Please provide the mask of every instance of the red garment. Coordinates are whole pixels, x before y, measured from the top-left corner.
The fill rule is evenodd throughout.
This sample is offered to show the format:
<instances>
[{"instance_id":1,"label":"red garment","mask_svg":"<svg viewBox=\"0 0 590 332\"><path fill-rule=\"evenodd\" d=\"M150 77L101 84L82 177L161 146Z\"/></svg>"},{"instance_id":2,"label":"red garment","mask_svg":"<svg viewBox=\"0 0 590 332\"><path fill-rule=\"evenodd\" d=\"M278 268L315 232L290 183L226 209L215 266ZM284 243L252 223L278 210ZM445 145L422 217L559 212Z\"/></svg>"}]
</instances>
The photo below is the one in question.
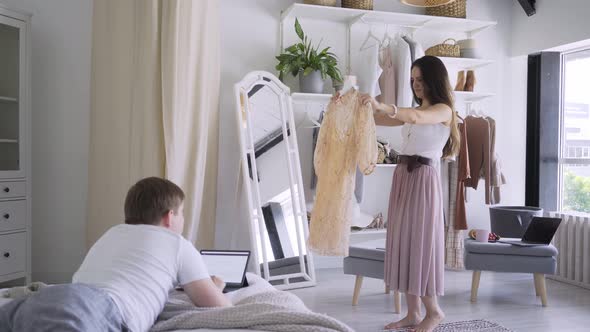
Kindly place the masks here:
<instances>
[{"instance_id":1,"label":"red garment","mask_svg":"<svg viewBox=\"0 0 590 332\"><path fill-rule=\"evenodd\" d=\"M485 181L485 203L490 205L490 191L491 183L490 179L491 169L491 135L489 122L485 118L479 117L469 116L464 119L468 139L467 141L469 152L470 179L465 180L465 186L470 187L477 190L480 177L483 177Z\"/></svg>"},{"instance_id":2,"label":"red garment","mask_svg":"<svg viewBox=\"0 0 590 332\"><path fill-rule=\"evenodd\" d=\"M460 149L458 159L458 169L456 198L455 211L455 219L452 227L456 230L467 230L465 199L465 181L471 178L470 172L469 153L466 125L465 123L459 123L459 129L461 142L460 143Z\"/></svg>"}]
</instances>

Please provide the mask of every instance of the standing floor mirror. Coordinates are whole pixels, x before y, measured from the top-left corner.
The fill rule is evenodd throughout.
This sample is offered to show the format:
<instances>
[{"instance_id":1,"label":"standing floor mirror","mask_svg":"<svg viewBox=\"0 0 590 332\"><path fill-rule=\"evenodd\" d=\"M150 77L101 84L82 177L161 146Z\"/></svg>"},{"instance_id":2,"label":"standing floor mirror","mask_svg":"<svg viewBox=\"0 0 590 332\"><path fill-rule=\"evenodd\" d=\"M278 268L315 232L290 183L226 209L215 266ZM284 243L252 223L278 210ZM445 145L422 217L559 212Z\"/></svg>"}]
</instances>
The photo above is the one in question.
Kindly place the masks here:
<instances>
[{"instance_id":1,"label":"standing floor mirror","mask_svg":"<svg viewBox=\"0 0 590 332\"><path fill-rule=\"evenodd\" d=\"M309 232L295 125L289 88L271 73L260 71L256 71L248 74L235 85L236 111L240 141L242 178L246 191L250 221L250 232L252 256L258 274L279 289L287 289L314 286L316 282L313 260L306 247L306 240Z\"/></svg>"}]
</instances>

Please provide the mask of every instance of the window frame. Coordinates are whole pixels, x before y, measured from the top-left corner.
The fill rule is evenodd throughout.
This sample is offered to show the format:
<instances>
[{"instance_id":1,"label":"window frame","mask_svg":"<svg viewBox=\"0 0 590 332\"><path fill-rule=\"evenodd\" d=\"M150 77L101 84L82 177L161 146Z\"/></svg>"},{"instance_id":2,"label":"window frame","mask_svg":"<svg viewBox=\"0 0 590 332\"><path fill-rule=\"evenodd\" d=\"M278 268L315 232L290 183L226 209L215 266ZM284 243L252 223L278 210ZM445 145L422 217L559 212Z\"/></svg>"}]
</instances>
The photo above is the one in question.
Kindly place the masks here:
<instances>
[{"instance_id":1,"label":"window frame","mask_svg":"<svg viewBox=\"0 0 590 332\"><path fill-rule=\"evenodd\" d=\"M566 157L565 145L566 141L565 118L566 105L565 94L566 82L565 78L566 74L566 65L569 57L573 54L584 52L589 52L588 57L590 59L590 46L587 46L578 48L565 52L561 52L560 79L560 89L559 124L559 138L558 142L559 146L558 167L558 181L557 204L558 211L563 211L564 197L563 193L564 189L564 166L571 165L577 165L590 166L590 158L574 158ZM581 211L569 211L567 212L585 213Z\"/></svg>"}]
</instances>

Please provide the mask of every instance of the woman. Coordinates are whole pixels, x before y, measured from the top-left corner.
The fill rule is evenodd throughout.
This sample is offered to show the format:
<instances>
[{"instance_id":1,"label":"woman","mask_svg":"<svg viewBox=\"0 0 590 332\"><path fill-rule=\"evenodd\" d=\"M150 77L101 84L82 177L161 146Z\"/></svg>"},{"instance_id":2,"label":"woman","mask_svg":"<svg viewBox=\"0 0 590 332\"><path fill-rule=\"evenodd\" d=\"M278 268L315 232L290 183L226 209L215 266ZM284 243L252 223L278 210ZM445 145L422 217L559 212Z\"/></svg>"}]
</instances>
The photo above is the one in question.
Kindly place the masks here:
<instances>
[{"instance_id":1,"label":"woman","mask_svg":"<svg viewBox=\"0 0 590 332\"><path fill-rule=\"evenodd\" d=\"M439 174L441 157L450 158L458 153L460 136L458 131L456 115L453 109L453 98L447 71L443 63L437 57L425 56L412 63L411 82L414 98L419 106L415 108L403 108L380 103L368 95L363 95L362 102L372 104L376 124L386 126L402 126L402 151L394 174L390 197L385 260L385 283L392 289L405 293L408 310L407 316L401 320L387 325L386 329L415 326L416 331L423 332L431 331L444 319L444 315L437 303L437 296L442 296L444 292L444 227L441 182ZM426 307L426 315L423 320L420 315L420 298Z\"/></svg>"}]
</instances>

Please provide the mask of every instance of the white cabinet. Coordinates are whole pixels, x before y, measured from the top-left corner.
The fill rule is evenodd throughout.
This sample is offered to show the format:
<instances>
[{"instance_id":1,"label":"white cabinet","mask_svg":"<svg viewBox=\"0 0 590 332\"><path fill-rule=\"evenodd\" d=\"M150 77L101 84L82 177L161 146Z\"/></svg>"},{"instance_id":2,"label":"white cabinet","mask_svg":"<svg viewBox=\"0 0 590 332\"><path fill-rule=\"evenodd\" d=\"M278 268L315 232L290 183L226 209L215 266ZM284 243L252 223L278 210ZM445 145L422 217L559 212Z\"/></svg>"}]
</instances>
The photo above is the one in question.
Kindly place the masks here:
<instances>
[{"instance_id":1,"label":"white cabinet","mask_svg":"<svg viewBox=\"0 0 590 332\"><path fill-rule=\"evenodd\" d=\"M26 277L26 282L30 281L31 267L31 219L30 188L31 140L30 121L31 117L30 102L30 15L10 10L0 6L0 282Z\"/></svg>"}]
</instances>

